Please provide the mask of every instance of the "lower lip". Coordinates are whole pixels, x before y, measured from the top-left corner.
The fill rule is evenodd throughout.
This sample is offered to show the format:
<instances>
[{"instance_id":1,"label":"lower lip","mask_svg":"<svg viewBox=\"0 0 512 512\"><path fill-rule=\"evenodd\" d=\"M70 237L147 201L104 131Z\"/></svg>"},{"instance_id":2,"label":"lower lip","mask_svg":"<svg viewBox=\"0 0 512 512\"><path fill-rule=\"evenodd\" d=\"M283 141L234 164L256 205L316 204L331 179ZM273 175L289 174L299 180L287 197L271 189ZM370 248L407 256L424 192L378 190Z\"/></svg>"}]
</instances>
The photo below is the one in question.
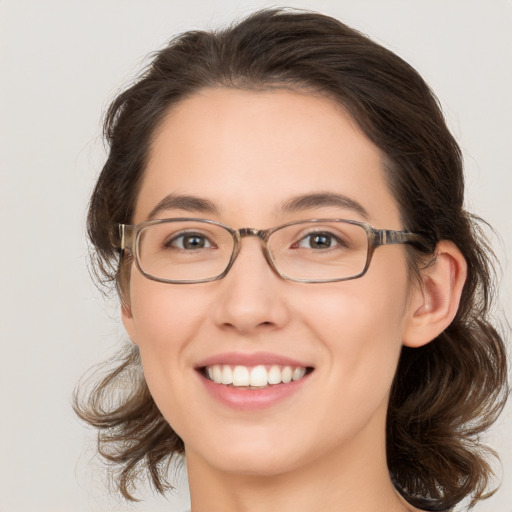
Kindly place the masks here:
<instances>
[{"instance_id":1,"label":"lower lip","mask_svg":"<svg viewBox=\"0 0 512 512\"><path fill-rule=\"evenodd\" d=\"M298 392L311 375L309 373L300 379L293 382L274 385L259 389L253 389L239 388L216 383L199 374L204 385L210 394L216 399L225 405L235 409L246 411L255 411L269 408L285 400L289 397Z\"/></svg>"}]
</instances>

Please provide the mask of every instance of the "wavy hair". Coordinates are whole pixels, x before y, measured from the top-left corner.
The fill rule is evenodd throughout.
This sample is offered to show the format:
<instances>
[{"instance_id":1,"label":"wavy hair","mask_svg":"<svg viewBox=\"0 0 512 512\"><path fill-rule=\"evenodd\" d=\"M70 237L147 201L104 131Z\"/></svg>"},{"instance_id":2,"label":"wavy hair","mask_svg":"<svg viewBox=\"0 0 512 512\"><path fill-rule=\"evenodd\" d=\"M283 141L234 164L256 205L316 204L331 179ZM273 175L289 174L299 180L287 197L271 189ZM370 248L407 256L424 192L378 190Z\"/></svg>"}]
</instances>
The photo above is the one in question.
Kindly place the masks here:
<instances>
[{"instance_id":1,"label":"wavy hair","mask_svg":"<svg viewBox=\"0 0 512 512\"><path fill-rule=\"evenodd\" d=\"M315 13L280 9L260 11L224 30L187 32L171 40L166 47L157 52L137 81L114 99L105 117L104 134L110 151L93 192L88 213L88 231L96 275L102 284L115 284L122 301L127 301L128 262L119 260L116 224L132 222L134 206L155 130L172 107L204 87L221 87L262 90L271 87L285 87L322 93L342 106L383 154L387 180L400 210L405 229L425 234L433 243L448 239L457 245L468 264L468 274L456 318L442 334L422 348L403 348L391 392L387 421L387 465L397 490L413 505L428 510L447 510L469 496L471 506L488 495L493 474L489 458L493 453L481 444L480 437L498 417L508 393L506 355L503 338L490 320L491 300L495 294L492 252L481 229L482 222L464 210L464 184L461 151L448 129L436 97L416 71L395 54L333 18ZM112 369L104 370L90 392L75 390L74 407L79 417L98 429L98 449L114 470L120 492L133 501L136 480L147 472L154 487L163 494L169 487L168 468L171 460L184 452L183 443L157 409L142 375L137 346L126 349ZM420 258L411 247L409 258L416 269L420 264Z\"/></svg>"}]
</instances>

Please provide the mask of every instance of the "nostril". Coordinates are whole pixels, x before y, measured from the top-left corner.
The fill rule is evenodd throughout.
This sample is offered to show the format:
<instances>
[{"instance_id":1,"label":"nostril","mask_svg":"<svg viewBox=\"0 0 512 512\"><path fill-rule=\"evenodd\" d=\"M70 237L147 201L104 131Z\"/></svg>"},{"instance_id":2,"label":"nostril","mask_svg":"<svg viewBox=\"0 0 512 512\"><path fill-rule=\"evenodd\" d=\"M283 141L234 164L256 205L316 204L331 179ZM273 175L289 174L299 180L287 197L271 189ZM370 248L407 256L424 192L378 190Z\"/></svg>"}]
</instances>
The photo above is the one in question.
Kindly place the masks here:
<instances>
[{"instance_id":1,"label":"nostril","mask_svg":"<svg viewBox=\"0 0 512 512\"><path fill-rule=\"evenodd\" d=\"M262 328L262 327L264 328L276 326L275 325L272 321L262 321L264 322L260 322L257 327Z\"/></svg>"}]
</instances>

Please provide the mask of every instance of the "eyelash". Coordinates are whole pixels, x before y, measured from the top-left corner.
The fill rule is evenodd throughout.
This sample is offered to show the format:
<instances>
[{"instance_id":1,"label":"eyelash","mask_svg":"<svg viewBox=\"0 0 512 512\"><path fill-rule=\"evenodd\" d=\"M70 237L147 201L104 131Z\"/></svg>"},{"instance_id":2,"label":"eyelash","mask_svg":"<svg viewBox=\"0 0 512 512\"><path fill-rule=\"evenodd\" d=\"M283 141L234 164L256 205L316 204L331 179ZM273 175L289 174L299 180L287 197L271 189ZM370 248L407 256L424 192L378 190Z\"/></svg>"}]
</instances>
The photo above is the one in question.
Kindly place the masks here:
<instances>
[{"instance_id":1,"label":"eyelash","mask_svg":"<svg viewBox=\"0 0 512 512\"><path fill-rule=\"evenodd\" d=\"M315 236L324 236L329 238L330 243L329 247L323 249L332 249L336 246L346 247L348 245L342 241L339 237L332 233L327 231L314 231L316 232L309 233L301 237L292 247L301 248L301 242L306 241L308 238L311 245L311 238ZM331 244L335 241L335 245ZM305 247L308 248L314 249L311 247Z\"/></svg>"},{"instance_id":2,"label":"eyelash","mask_svg":"<svg viewBox=\"0 0 512 512\"><path fill-rule=\"evenodd\" d=\"M190 232L185 232L177 235L173 235L171 239L163 243L163 246L167 248L176 248L180 250L187 250L183 243L186 238L200 238L208 243L210 245L206 248L211 248L215 247L215 243L214 245L207 236L200 233ZM181 247L176 247L172 244L175 242L181 238L182 242ZM192 248L188 250L193 250ZM206 247L199 247L204 248Z\"/></svg>"}]
</instances>

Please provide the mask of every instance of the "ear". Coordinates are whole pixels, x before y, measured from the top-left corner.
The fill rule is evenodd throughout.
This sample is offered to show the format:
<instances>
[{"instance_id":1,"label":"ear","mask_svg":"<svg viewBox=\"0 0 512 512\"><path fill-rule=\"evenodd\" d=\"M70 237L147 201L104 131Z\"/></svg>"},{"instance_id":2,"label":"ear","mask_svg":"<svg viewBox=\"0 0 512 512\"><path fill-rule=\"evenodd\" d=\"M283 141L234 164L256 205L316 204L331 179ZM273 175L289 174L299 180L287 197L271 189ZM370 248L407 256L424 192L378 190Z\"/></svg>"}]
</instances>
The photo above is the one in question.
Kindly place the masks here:
<instances>
[{"instance_id":1,"label":"ear","mask_svg":"<svg viewBox=\"0 0 512 512\"><path fill-rule=\"evenodd\" d=\"M441 241L437 247L435 259L428 267L420 271L422 275L420 281L411 292L409 308L409 316L404 330L403 345L411 347L420 347L435 339L442 331L448 327L456 315L467 273L467 264L461 252L453 242L447 241Z\"/></svg>"},{"instance_id":2,"label":"ear","mask_svg":"<svg viewBox=\"0 0 512 512\"><path fill-rule=\"evenodd\" d=\"M135 344L137 344L136 328L131 306L129 302L122 301L121 306L121 315L123 324L131 340Z\"/></svg>"}]
</instances>

